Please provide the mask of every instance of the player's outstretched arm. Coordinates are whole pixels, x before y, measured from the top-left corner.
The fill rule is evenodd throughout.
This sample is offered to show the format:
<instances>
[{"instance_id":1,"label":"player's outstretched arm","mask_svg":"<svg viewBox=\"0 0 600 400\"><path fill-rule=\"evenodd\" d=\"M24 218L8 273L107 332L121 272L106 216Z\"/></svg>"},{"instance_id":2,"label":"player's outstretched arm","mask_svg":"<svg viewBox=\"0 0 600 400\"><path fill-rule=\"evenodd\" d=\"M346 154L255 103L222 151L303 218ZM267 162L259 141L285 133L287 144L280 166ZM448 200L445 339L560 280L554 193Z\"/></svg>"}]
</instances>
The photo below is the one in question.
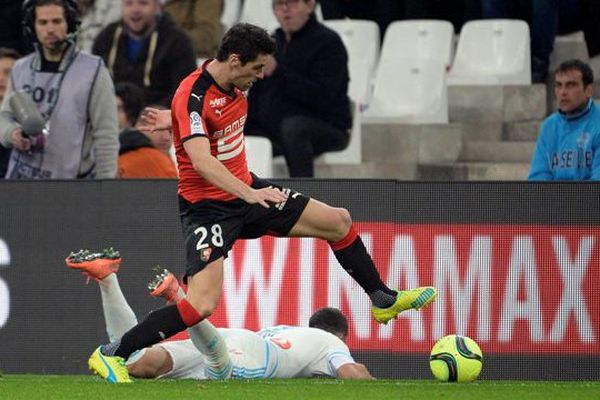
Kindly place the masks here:
<instances>
[{"instance_id":1,"label":"player's outstretched arm","mask_svg":"<svg viewBox=\"0 0 600 400\"><path fill-rule=\"evenodd\" d=\"M337 369L337 378L342 379L370 380L376 379L370 374L366 366L360 363L349 363L341 366Z\"/></svg>"}]
</instances>

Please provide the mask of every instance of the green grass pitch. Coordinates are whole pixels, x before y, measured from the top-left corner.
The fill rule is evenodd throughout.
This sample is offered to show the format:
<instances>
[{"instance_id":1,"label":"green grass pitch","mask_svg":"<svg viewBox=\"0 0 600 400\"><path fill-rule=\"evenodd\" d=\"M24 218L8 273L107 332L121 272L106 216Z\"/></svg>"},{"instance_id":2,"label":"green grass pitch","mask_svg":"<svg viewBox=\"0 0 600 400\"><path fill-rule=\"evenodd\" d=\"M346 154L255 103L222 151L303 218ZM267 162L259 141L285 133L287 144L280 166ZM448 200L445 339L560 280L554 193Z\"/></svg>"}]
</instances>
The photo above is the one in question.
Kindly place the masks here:
<instances>
[{"instance_id":1,"label":"green grass pitch","mask_svg":"<svg viewBox=\"0 0 600 400\"><path fill-rule=\"evenodd\" d=\"M561 399L600 399L600 382L495 381L480 381L466 384L440 383L433 381L400 380L346 381L327 379L262 380L244 381L138 380L132 384L110 385L93 376L17 375L5 375L0 378L0 399L6 400L35 399L81 399L85 400L100 399L142 399L146 400L159 399L181 400L186 399L249 400L338 399L342 400L395 399L402 400L413 399L476 400L489 399L535 399L546 400Z\"/></svg>"}]
</instances>

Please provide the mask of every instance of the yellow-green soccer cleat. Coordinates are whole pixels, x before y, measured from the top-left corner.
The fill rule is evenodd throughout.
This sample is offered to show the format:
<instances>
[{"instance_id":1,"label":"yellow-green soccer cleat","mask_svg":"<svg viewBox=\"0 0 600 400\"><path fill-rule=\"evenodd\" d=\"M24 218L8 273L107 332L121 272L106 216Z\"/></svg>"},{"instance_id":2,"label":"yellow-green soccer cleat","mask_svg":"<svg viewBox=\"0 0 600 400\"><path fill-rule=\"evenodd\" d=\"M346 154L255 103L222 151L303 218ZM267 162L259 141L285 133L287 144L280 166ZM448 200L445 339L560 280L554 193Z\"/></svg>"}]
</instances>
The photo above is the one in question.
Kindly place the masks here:
<instances>
[{"instance_id":1,"label":"yellow-green soccer cleat","mask_svg":"<svg viewBox=\"0 0 600 400\"><path fill-rule=\"evenodd\" d=\"M393 305L387 308L379 308L372 305L372 314L376 322L386 324L392 319L397 318L398 314L405 310L414 309L418 310L428 305L434 301L437 295L437 289L433 287L421 287L414 289L406 290L402 291L398 290L396 301Z\"/></svg>"},{"instance_id":2,"label":"yellow-green soccer cleat","mask_svg":"<svg viewBox=\"0 0 600 400\"><path fill-rule=\"evenodd\" d=\"M89 358L88 363L89 369L104 379L109 383L132 383L123 358L114 356L106 356L101 353L101 347L98 347Z\"/></svg>"}]
</instances>

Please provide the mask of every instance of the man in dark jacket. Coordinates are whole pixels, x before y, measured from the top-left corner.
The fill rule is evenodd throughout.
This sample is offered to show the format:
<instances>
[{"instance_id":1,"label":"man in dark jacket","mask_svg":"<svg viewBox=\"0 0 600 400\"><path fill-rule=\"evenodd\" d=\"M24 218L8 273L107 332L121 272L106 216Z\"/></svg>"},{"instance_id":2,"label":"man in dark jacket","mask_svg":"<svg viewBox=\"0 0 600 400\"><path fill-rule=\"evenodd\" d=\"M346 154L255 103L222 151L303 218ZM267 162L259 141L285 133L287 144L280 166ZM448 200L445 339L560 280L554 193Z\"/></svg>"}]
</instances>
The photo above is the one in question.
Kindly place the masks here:
<instances>
[{"instance_id":1,"label":"man in dark jacket","mask_svg":"<svg viewBox=\"0 0 600 400\"><path fill-rule=\"evenodd\" d=\"M347 54L343 43L337 34L317 21L314 14L315 0L273 0L273 9L281 27L274 32L277 48L274 57L270 57L264 71L266 79L256 82L249 95L249 119L244 133L266 136L273 142L275 151L280 150L285 157L291 177L314 177L313 159L318 155L327 151L342 150L349 143L349 131L352 121L349 99L347 93L349 79Z\"/></svg>"},{"instance_id":2,"label":"man in dark jacket","mask_svg":"<svg viewBox=\"0 0 600 400\"><path fill-rule=\"evenodd\" d=\"M32 44L24 37L22 25L23 15L23 0L0 0L0 47L3 47L12 49L23 55L29 54L33 49Z\"/></svg>"},{"instance_id":3,"label":"man in dark jacket","mask_svg":"<svg viewBox=\"0 0 600 400\"><path fill-rule=\"evenodd\" d=\"M195 55L191 41L187 35L175 25L169 16L161 13L161 6L159 0L122 0L122 19L107 26L98 36L93 46L93 53L101 56L109 69L115 83L127 81L136 84L144 89L146 102L150 104L160 104L169 107L172 96L180 81L196 68Z\"/></svg>"}]
</instances>

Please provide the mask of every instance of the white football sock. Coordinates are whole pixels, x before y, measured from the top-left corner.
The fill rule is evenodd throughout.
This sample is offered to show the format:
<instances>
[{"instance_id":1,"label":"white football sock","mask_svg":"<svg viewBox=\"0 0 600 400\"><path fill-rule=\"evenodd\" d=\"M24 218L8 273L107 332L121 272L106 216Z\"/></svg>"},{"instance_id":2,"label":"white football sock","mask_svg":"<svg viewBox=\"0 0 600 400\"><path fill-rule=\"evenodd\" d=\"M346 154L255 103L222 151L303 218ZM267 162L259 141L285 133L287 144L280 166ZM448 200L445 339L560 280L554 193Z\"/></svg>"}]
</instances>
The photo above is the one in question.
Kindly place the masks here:
<instances>
[{"instance_id":1,"label":"white football sock","mask_svg":"<svg viewBox=\"0 0 600 400\"><path fill-rule=\"evenodd\" d=\"M121 290L116 273L112 273L99 282L101 297L107 332L109 339L112 342L121 338L123 334L132 328L137 325L137 319L133 311L127 302Z\"/></svg>"},{"instance_id":2,"label":"white football sock","mask_svg":"<svg viewBox=\"0 0 600 400\"><path fill-rule=\"evenodd\" d=\"M187 329L191 340L196 347L204 356L206 363L206 374L209 379L225 379L230 378L233 369L226 344L223 338L212 324L208 320L204 319L197 324Z\"/></svg>"}]
</instances>

